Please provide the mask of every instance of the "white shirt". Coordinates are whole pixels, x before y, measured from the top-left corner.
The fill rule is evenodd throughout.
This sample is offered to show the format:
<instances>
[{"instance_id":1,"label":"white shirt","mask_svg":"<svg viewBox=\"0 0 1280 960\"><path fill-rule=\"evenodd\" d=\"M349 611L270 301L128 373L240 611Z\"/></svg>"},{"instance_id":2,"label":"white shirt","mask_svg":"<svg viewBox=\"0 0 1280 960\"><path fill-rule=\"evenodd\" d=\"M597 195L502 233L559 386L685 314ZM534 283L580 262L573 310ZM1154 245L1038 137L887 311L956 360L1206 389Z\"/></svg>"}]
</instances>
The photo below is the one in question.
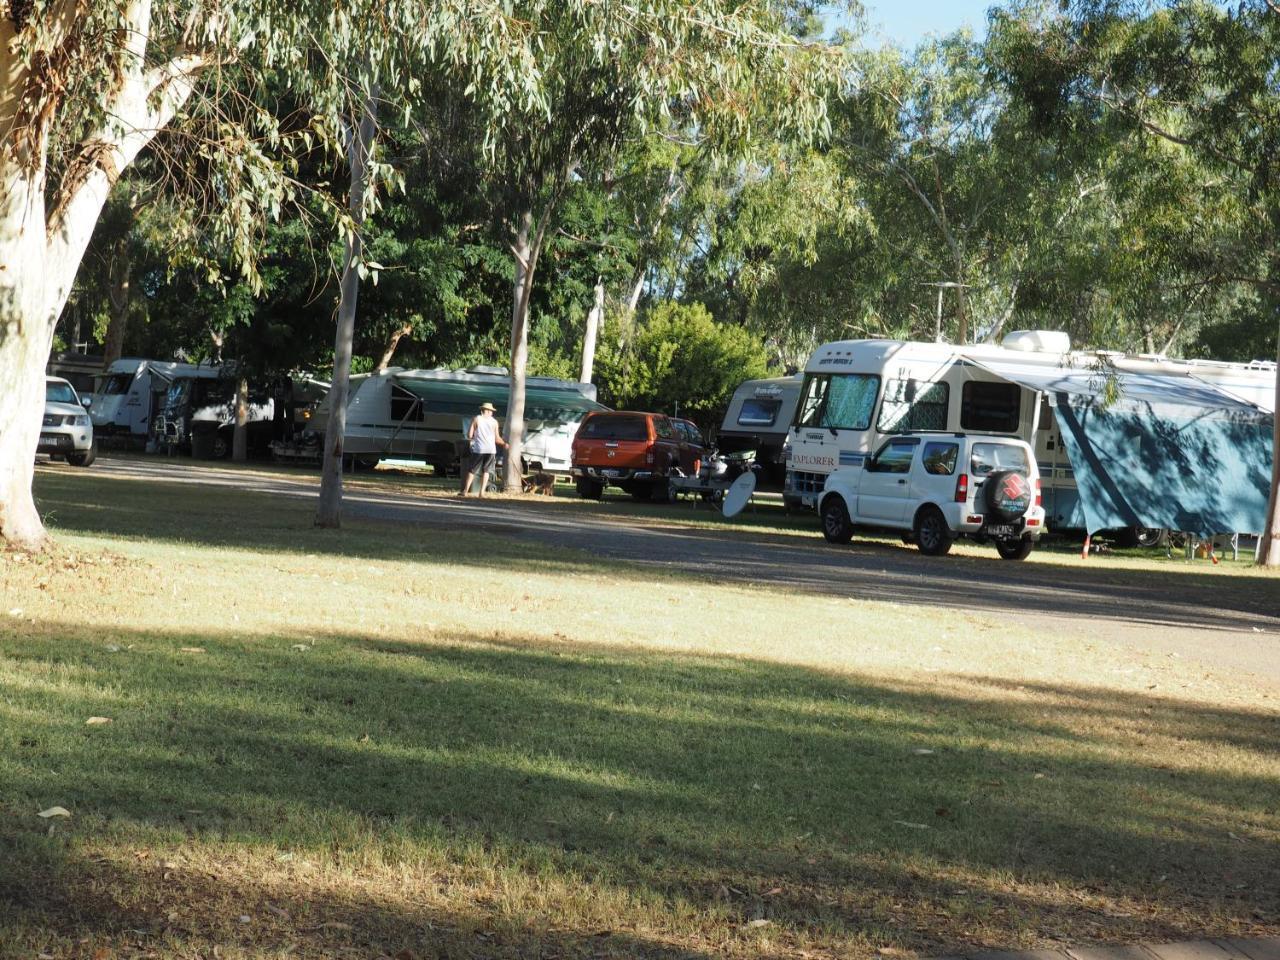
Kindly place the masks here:
<instances>
[{"instance_id":1,"label":"white shirt","mask_svg":"<svg viewBox=\"0 0 1280 960\"><path fill-rule=\"evenodd\" d=\"M482 454L496 454L497 419L493 417L481 414L475 417L472 423L472 434L470 444L471 453Z\"/></svg>"}]
</instances>

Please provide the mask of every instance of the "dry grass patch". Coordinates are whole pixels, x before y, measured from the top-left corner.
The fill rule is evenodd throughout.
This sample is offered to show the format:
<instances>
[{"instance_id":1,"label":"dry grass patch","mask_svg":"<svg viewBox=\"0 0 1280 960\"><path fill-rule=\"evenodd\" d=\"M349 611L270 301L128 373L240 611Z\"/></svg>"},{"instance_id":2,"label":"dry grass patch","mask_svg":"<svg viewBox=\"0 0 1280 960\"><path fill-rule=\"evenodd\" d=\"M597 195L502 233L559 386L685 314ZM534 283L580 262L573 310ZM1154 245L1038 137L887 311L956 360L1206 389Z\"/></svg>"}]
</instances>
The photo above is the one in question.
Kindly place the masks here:
<instances>
[{"instance_id":1,"label":"dry grass patch","mask_svg":"<svg viewBox=\"0 0 1280 960\"><path fill-rule=\"evenodd\" d=\"M43 476L40 492L62 528L57 552L0 564L0 830L0 955L90 957L97 949L171 957L375 956L410 949L418 956L868 956L885 949L922 953L1073 941L1280 933L1280 717L1271 691L1173 659L1095 645L1080 635L1029 638L989 616L751 589L638 571L498 537L355 522L339 533L311 530L309 506L253 495ZM66 821L35 816L56 803L72 812Z\"/></svg>"}]
</instances>

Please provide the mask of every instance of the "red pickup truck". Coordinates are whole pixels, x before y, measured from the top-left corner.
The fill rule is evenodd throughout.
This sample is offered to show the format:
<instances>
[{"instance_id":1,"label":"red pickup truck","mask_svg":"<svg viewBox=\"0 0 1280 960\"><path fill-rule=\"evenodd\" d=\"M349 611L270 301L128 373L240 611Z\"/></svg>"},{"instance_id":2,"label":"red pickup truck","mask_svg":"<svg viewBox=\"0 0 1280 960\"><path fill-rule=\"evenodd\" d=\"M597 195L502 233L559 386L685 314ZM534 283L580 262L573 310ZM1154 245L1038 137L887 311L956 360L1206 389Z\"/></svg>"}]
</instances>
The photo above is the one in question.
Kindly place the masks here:
<instances>
[{"instance_id":1,"label":"red pickup truck","mask_svg":"<svg viewBox=\"0 0 1280 960\"><path fill-rule=\"evenodd\" d=\"M670 498L669 480L676 476L697 474L703 450L702 444L691 439L697 431L660 414L626 411L608 411L589 414L580 425L572 445L572 471L579 497L599 500L608 485L618 486L635 499L664 502Z\"/></svg>"}]
</instances>

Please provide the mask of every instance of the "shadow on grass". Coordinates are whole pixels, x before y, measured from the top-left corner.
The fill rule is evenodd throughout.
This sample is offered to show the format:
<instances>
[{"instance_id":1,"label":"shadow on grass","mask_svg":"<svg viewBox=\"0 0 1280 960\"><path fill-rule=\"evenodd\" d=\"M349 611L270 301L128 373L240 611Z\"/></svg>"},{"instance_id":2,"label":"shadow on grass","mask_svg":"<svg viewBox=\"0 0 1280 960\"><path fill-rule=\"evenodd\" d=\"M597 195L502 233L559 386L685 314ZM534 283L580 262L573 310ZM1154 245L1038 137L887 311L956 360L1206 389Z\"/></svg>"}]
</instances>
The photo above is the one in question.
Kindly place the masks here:
<instances>
[{"instance_id":1,"label":"shadow on grass","mask_svg":"<svg viewBox=\"0 0 1280 960\"><path fill-rule=\"evenodd\" d=\"M399 499L368 502L359 506L381 520L351 519L341 532L315 530L311 525L314 488L300 486L291 494L43 473L37 483L38 502L52 528L140 540L166 540L267 551L325 554L407 561L427 560L519 570L583 571L607 562L611 577L643 581L681 574L780 591L880 600L1023 617L1043 614L1153 626L1250 633L1280 630L1279 582L1274 576L1221 576L1116 570L1102 566L1086 570L1047 564L1017 564L977 557L930 558L891 545L858 541L845 548L783 535L728 533L712 529L640 527L583 517L571 509L538 507L527 501L487 504Z\"/></svg>"},{"instance_id":2,"label":"shadow on grass","mask_svg":"<svg viewBox=\"0 0 1280 960\"><path fill-rule=\"evenodd\" d=\"M1280 932L1277 715L1087 689L940 678L936 684L886 683L759 661L606 650L464 634L433 646L324 635L302 652L296 636L254 642L213 635L59 629L0 643L0 670L13 679L0 706L0 844L9 854L0 878L0 927L73 937L169 926L189 944L246 942L261 935L226 922L235 911L260 915L269 903L303 920L267 924L319 954L340 922L343 943L374 950L418 944L446 956L616 953L668 957L820 949L869 952L878 944L935 952L971 945L1024 946L1049 939L1100 940ZM270 866L275 852L357 863L348 887L205 870L175 880L118 852L138 848L182 849L188 841L222 851L246 850ZM445 892L430 898L396 886L397 864L423 865ZM50 837L33 812L56 802L75 814L64 832ZM740 928L754 919L770 920L767 949ZM361 872L391 877L384 895L371 891ZM112 716L109 727L84 727L90 715ZM180 902L181 924L160 920ZM108 653L106 639L134 649Z\"/></svg>"}]
</instances>

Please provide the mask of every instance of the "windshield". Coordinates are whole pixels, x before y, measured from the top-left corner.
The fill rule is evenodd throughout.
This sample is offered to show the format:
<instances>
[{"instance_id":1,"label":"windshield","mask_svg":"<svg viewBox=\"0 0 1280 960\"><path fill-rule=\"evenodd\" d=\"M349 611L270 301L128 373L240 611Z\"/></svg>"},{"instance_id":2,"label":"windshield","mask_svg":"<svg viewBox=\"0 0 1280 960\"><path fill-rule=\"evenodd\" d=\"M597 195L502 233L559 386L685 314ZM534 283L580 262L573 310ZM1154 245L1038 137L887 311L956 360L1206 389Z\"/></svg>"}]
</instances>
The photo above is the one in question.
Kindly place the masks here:
<instances>
[{"instance_id":1,"label":"windshield","mask_svg":"<svg viewBox=\"0 0 1280 960\"><path fill-rule=\"evenodd\" d=\"M593 416L586 420L578 433L579 438L592 439L648 441L648 432L646 418L638 416Z\"/></svg>"},{"instance_id":2,"label":"windshield","mask_svg":"<svg viewBox=\"0 0 1280 960\"><path fill-rule=\"evenodd\" d=\"M972 448L971 469L972 474L977 477L984 477L997 470L1012 470L1025 474L1030 472L1025 449L1017 445L998 443L975 443Z\"/></svg>"},{"instance_id":3,"label":"windshield","mask_svg":"<svg viewBox=\"0 0 1280 960\"><path fill-rule=\"evenodd\" d=\"M46 402L78 405L78 400L74 391L70 384L64 381L46 381Z\"/></svg>"}]
</instances>

